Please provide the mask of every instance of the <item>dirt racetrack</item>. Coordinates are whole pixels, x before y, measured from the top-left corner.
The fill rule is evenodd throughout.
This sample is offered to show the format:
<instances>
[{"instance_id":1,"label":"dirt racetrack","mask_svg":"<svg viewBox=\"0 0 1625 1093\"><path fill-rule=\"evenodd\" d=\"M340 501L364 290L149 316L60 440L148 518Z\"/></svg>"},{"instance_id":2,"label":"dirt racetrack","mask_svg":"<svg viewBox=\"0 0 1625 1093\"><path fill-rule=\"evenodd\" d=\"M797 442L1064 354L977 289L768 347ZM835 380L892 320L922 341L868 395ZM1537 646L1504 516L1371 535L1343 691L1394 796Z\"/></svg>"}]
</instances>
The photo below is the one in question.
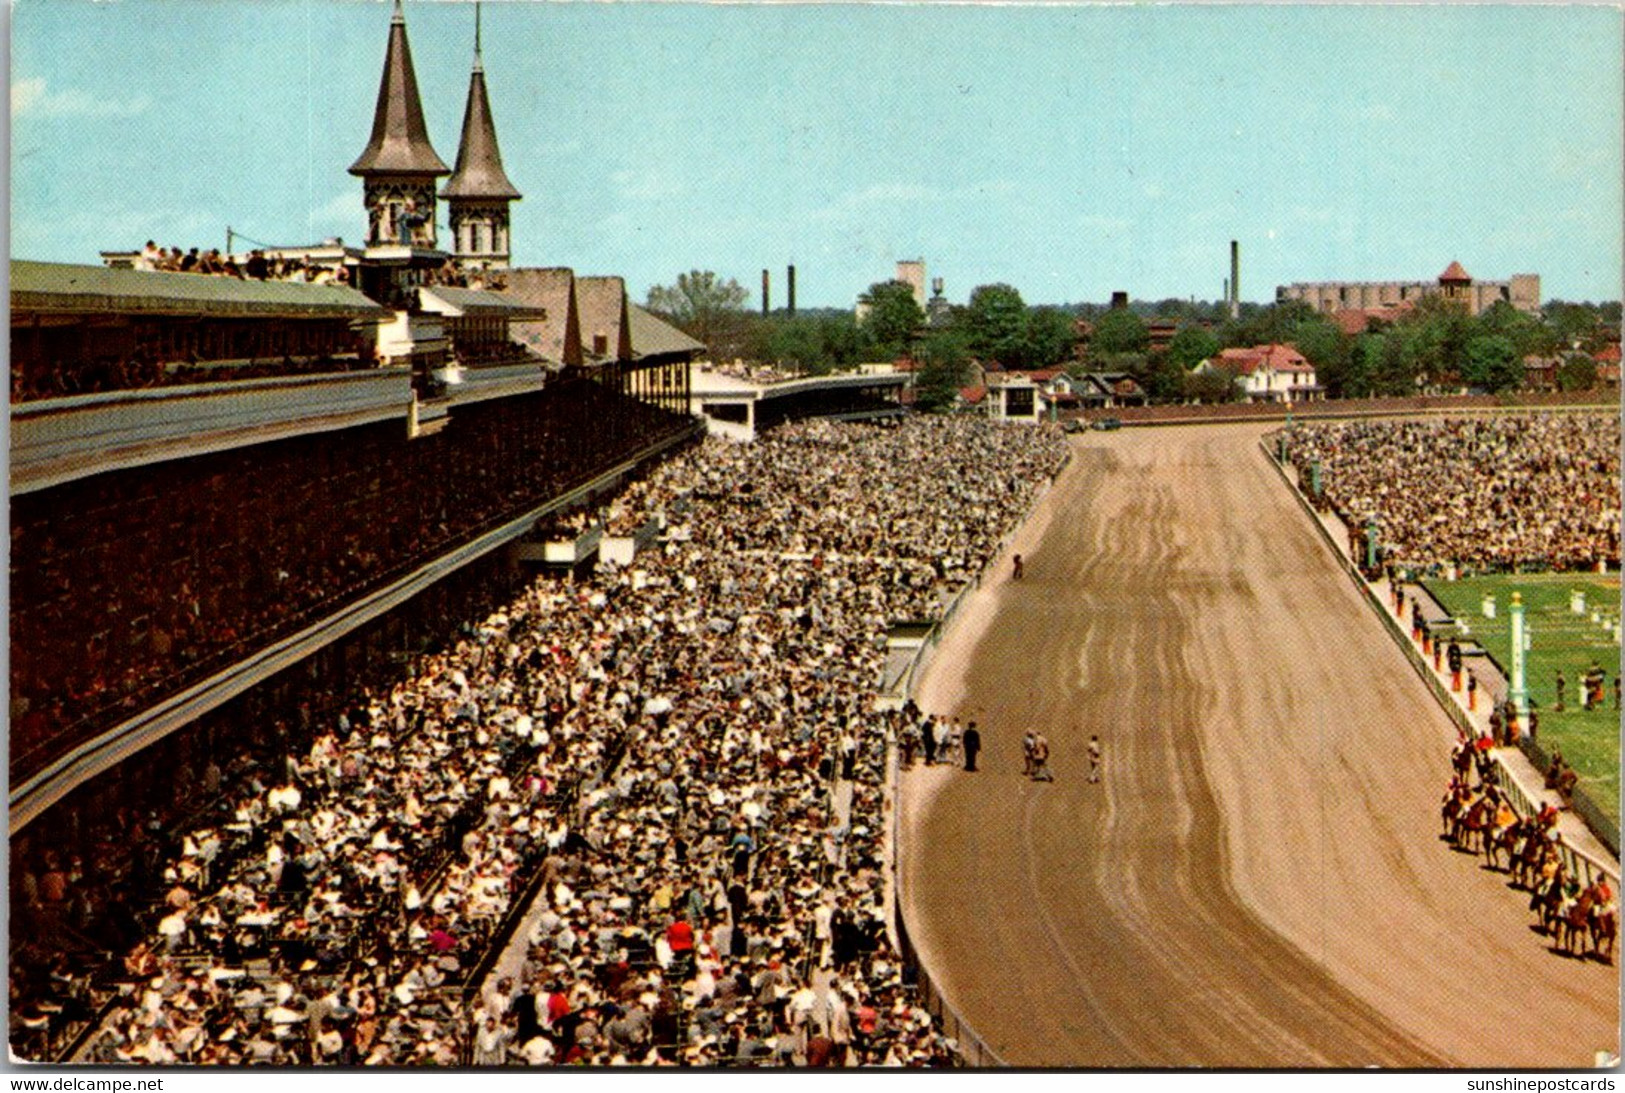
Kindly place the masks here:
<instances>
[{"instance_id":1,"label":"dirt racetrack","mask_svg":"<svg viewBox=\"0 0 1625 1093\"><path fill-rule=\"evenodd\" d=\"M978 774L937 766L904 775L903 906L914 942L950 1003L1010 1065L1104 1067L1590 1067L1597 1049L1619 1049L1618 968L1556 955L1531 927L1524 894L1439 840L1438 808L1454 731L1255 446L1263 427L1225 425L1123 431L1078 437L1075 458L1014 542L1028 569L1019 583L1001 562L939 654L919 691L922 708L978 721L985 746ZM1055 783L1035 784L1021 776L1021 734L1040 727L1053 744ZM1088 784L1085 745L1092 732L1105 743L1104 782Z\"/></svg>"}]
</instances>

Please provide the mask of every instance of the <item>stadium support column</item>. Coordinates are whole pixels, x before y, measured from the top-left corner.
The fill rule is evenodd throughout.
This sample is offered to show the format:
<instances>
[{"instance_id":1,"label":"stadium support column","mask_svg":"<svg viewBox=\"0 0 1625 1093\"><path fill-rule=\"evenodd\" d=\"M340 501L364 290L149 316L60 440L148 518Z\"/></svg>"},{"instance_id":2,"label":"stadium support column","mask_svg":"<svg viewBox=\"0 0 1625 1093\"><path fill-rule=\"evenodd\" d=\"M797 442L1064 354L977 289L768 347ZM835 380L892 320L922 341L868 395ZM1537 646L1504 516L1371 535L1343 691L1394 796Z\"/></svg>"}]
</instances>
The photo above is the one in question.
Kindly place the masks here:
<instances>
[{"instance_id":1,"label":"stadium support column","mask_svg":"<svg viewBox=\"0 0 1625 1093\"><path fill-rule=\"evenodd\" d=\"M1521 735L1528 711L1528 697L1526 687L1526 644L1527 636L1524 607L1520 593L1514 590L1510 610L1510 634L1511 642L1509 698L1516 712Z\"/></svg>"}]
</instances>

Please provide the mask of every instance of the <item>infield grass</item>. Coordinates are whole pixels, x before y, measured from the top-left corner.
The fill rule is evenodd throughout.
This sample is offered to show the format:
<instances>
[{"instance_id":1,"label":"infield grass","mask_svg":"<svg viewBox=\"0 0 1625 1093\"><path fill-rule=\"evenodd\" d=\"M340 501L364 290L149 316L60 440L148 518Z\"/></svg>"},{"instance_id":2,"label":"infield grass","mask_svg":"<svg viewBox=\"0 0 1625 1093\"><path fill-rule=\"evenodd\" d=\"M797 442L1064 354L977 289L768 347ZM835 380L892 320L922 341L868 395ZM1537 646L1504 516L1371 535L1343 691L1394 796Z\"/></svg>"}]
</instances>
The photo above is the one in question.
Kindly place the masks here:
<instances>
[{"instance_id":1,"label":"infield grass","mask_svg":"<svg viewBox=\"0 0 1625 1093\"><path fill-rule=\"evenodd\" d=\"M1455 581L1431 580L1426 585L1510 673L1510 609L1512 591L1520 591L1531 636L1526 668L1529 697L1539 715L1538 739L1548 752L1560 746L1566 760L1576 769L1597 803L1617 825L1620 817L1620 712L1615 705L1613 686L1621 667L1621 651L1609 632L1591 620L1591 611L1598 608L1606 619L1620 618L1620 577L1568 573L1479 577ZM1603 703L1589 712L1582 710L1580 681L1594 660L1607 672ZM1555 675L1560 668L1566 678L1565 711L1555 711ZM1576 615L1569 610L1571 589L1586 593L1586 613ZM1496 597L1496 618L1485 618L1481 609L1486 592Z\"/></svg>"}]
</instances>

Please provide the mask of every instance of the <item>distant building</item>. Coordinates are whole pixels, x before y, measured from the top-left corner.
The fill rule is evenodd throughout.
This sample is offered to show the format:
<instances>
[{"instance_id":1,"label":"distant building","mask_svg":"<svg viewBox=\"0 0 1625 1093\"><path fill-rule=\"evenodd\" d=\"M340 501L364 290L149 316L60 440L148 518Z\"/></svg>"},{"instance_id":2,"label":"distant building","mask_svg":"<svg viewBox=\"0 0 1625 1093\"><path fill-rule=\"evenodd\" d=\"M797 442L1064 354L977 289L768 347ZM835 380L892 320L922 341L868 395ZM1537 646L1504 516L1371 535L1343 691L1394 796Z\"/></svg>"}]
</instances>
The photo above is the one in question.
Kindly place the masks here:
<instances>
[{"instance_id":1,"label":"distant building","mask_svg":"<svg viewBox=\"0 0 1625 1093\"><path fill-rule=\"evenodd\" d=\"M927 302L925 261L921 259L901 260L896 263L896 273L895 280L910 285L917 303L924 312Z\"/></svg>"},{"instance_id":2,"label":"distant building","mask_svg":"<svg viewBox=\"0 0 1625 1093\"><path fill-rule=\"evenodd\" d=\"M1324 390L1318 383L1313 366L1293 345L1273 344L1223 349L1218 356L1204 360L1192 369L1193 374L1223 372L1234 376L1245 401L1290 403L1317 400L1324 397Z\"/></svg>"},{"instance_id":3,"label":"distant building","mask_svg":"<svg viewBox=\"0 0 1625 1093\"><path fill-rule=\"evenodd\" d=\"M1521 311L1533 313L1539 310L1541 301L1540 275L1536 274L1515 274L1505 281L1475 281L1458 262L1452 261L1434 282L1344 282L1340 281L1301 283L1278 286L1276 296L1278 302L1297 300L1307 303L1317 311L1330 314L1349 309L1386 309L1416 302L1431 295L1463 301L1470 314L1476 315L1503 300Z\"/></svg>"},{"instance_id":4,"label":"distant building","mask_svg":"<svg viewBox=\"0 0 1625 1093\"><path fill-rule=\"evenodd\" d=\"M1617 341L1606 345L1594 355L1599 381L1618 386L1621 376L1621 346Z\"/></svg>"},{"instance_id":5,"label":"distant building","mask_svg":"<svg viewBox=\"0 0 1625 1093\"><path fill-rule=\"evenodd\" d=\"M942 282L939 277L933 284L934 296L928 301L926 294L926 276L925 263L923 259L899 260L896 264L894 277L890 280L909 286L916 303L931 322L946 313L948 305L946 299L942 297ZM861 323L869 314L870 306L861 296L855 306L855 319Z\"/></svg>"}]
</instances>

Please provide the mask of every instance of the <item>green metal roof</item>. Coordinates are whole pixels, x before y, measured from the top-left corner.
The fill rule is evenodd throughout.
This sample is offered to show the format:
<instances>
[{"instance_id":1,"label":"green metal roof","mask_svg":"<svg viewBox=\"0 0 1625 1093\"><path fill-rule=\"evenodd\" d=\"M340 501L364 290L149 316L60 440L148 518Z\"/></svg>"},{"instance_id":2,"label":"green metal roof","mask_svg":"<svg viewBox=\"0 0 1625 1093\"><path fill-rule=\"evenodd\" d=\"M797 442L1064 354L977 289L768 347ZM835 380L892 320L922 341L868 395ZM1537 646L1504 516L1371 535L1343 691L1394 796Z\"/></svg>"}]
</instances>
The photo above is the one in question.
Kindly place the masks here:
<instances>
[{"instance_id":1,"label":"green metal roof","mask_svg":"<svg viewBox=\"0 0 1625 1093\"><path fill-rule=\"evenodd\" d=\"M119 314L151 314L377 318L386 310L350 287L287 281L240 280L232 277L119 269L96 266L13 260L10 267L11 311L92 312Z\"/></svg>"}]
</instances>

